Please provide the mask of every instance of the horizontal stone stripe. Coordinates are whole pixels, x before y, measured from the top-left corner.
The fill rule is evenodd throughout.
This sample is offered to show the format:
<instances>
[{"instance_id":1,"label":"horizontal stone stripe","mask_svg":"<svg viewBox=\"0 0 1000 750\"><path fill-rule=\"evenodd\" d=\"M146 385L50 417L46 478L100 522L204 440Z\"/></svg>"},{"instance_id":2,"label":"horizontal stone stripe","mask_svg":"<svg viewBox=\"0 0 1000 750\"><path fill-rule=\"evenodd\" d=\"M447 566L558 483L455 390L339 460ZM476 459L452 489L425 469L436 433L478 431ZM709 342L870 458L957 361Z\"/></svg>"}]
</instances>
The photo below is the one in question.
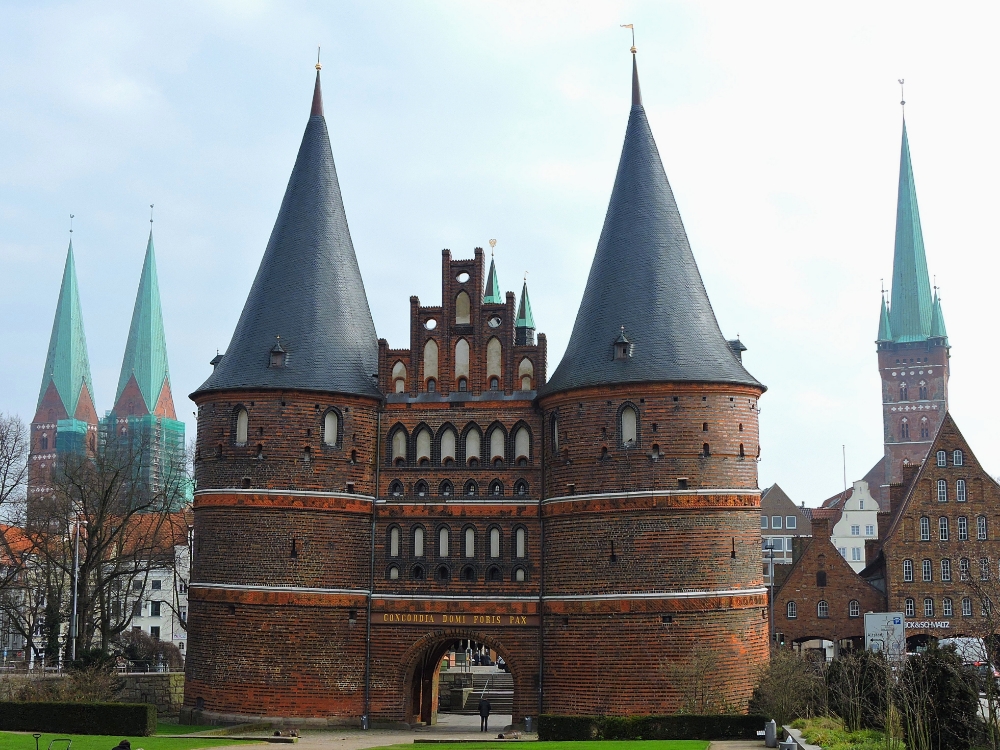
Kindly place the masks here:
<instances>
[{"instance_id":1,"label":"horizontal stone stripe","mask_svg":"<svg viewBox=\"0 0 1000 750\"><path fill-rule=\"evenodd\" d=\"M614 512L665 509L735 508L758 509L760 504L759 491L726 489L702 491L653 491L565 496L543 500L543 514L547 517L568 514L616 511Z\"/></svg>"},{"instance_id":2,"label":"horizontal stone stripe","mask_svg":"<svg viewBox=\"0 0 1000 750\"><path fill-rule=\"evenodd\" d=\"M364 607L367 601L368 590L332 589L323 589L287 586L243 586L237 585L196 583L189 586L189 600L194 601L234 604L284 606L288 605L312 607Z\"/></svg>"},{"instance_id":3,"label":"horizontal stone stripe","mask_svg":"<svg viewBox=\"0 0 1000 750\"><path fill-rule=\"evenodd\" d=\"M333 493L251 490L200 491L195 497L194 510L213 507L246 508L265 510L296 509L364 514L371 515L373 497L368 496Z\"/></svg>"},{"instance_id":4,"label":"horizontal stone stripe","mask_svg":"<svg viewBox=\"0 0 1000 750\"><path fill-rule=\"evenodd\" d=\"M696 599L725 596L765 596L768 591L765 587L746 589L702 590L667 592L629 592L598 594L584 594L548 595L543 597L545 601L594 600L664 599Z\"/></svg>"},{"instance_id":5,"label":"horizontal stone stripe","mask_svg":"<svg viewBox=\"0 0 1000 750\"><path fill-rule=\"evenodd\" d=\"M767 604L766 592L762 590L744 590L737 594L716 593L694 597L679 597L660 594L621 596L613 598L600 596L571 598L545 597L543 611L548 615L619 613L629 614L702 612L716 610L732 610L756 608L765 608Z\"/></svg>"},{"instance_id":6,"label":"horizontal stone stripe","mask_svg":"<svg viewBox=\"0 0 1000 750\"><path fill-rule=\"evenodd\" d=\"M403 501L381 498L377 500L378 507L418 507L447 508L467 508L476 512L489 512L490 508L517 506L531 507L536 513L539 500L520 497L506 499L499 497L487 497L472 499L462 496L462 498L448 501Z\"/></svg>"},{"instance_id":7,"label":"horizontal stone stripe","mask_svg":"<svg viewBox=\"0 0 1000 750\"><path fill-rule=\"evenodd\" d=\"M456 606L469 611L476 610L486 612L499 605L522 614L538 612L538 596L474 596L381 595L376 593L372 598L373 608L380 611L407 611L450 612L455 610Z\"/></svg>"}]
</instances>

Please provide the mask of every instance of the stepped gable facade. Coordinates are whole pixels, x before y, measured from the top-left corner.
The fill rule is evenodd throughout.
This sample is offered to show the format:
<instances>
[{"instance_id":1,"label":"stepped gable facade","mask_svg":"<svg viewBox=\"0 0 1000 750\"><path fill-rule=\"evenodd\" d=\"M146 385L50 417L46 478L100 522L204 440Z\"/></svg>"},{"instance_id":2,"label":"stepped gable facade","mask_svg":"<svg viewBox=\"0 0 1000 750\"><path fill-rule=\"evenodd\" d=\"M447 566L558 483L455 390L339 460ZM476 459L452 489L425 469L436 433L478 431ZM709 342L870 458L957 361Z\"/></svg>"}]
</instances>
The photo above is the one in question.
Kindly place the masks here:
<instances>
[{"instance_id":1,"label":"stepped gable facade","mask_svg":"<svg viewBox=\"0 0 1000 750\"><path fill-rule=\"evenodd\" d=\"M684 679L699 648L720 655L707 676L714 696L729 705L746 706L754 672L767 655L766 600L760 572L757 400L765 388L742 368L740 342L727 342L716 323L643 110L633 60L633 103L619 170L591 273L565 358L547 381L545 336L537 333L527 289L501 296L495 263L486 274L482 249L466 260L442 252L442 302L432 307L410 299L410 342L398 350L377 339L347 224L316 77L312 111L279 215L232 342L207 381L192 396L198 407L194 549L184 713L192 718L276 716L342 723L435 721L442 656L466 640L485 645L504 658L512 673L514 722L541 713L670 713L684 703ZM634 683L634 664L647 664L641 684Z\"/></svg>"}]
</instances>

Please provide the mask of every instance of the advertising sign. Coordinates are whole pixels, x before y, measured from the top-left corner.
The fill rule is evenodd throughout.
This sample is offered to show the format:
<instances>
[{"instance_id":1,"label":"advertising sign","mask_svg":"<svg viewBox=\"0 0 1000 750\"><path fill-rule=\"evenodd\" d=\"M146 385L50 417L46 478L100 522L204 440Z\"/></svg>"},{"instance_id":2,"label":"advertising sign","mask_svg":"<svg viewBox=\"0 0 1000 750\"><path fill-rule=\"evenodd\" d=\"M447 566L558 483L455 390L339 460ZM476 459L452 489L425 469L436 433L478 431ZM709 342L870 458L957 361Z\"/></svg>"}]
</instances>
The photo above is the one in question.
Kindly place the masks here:
<instances>
[{"instance_id":1,"label":"advertising sign","mask_svg":"<svg viewBox=\"0 0 1000 750\"><path fill-rule=\"evenodd\" d=\"M864 614L865 630L865 645L868 650L885 652L890 659L900 659L905 656L906 648L905 623L904 616L902 612L879 613L869 613Z\"/></svg>"}]
</instances>

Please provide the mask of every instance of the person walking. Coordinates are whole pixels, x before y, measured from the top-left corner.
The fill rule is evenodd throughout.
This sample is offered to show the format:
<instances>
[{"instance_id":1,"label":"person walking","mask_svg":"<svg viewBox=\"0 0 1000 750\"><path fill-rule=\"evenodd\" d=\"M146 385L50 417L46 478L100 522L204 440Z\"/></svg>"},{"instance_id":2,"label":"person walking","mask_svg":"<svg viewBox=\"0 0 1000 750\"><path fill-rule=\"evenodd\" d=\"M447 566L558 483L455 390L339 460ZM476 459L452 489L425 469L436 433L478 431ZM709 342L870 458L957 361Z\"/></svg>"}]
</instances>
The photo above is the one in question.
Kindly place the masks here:
<instances>
[{"instance_id":1,"label":"person walking","mask_svg":"<svg viewBox=\"0 0 1000 750\"><path fill-rule=\"evenodd\" d=\"M481 719L481 732L488 732L488 719L491 709L490 701L483 696L480 700L478 706Z\"/></svg>"}]
</instances>

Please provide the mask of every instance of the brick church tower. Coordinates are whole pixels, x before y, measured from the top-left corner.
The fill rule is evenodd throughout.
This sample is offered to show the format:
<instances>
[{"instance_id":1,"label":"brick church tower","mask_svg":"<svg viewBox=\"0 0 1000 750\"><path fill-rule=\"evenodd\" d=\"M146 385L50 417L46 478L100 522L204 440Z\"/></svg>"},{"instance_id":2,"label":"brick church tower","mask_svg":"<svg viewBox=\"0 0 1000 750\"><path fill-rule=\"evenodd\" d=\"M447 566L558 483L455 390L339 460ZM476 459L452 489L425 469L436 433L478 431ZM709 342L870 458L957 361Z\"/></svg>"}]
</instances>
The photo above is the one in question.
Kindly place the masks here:
<instances>
[{"instance_id":1,"label":"brick church tower","mask_svg":"<svg viewBox=\"0 0 1000 750\"><path fill-rule=\"evenodd\" d=\"M143 482L155 492L162 492L173 505L179 506L190 500L190 491L185 476L185 424L177 419L172 396L152 232L150 232L113 408L101 422L107 439L113 436L141 442L142 458L139 468Z\"/></svg>"},{"instance_id":2,"label":"brick church tower","mask_svg":"<svg viewBox=\"0 0 1000 750\"><path fill-rule=\"evenodd\" d=\"M932 291L929 279L906 127L905 118L903 122L891 295L889 307L883 293L877 340L878 363L882 384L885 484L901 482L903 465L918 465L922 463L948 410L948 389L950 349L940 301L936 288Z\"/></svg>"},{"instance_id":3,"label":"brick church tower","mask_svg":"<svg viewBox=\"0 0 1000 750\"><path fill-rule=\"evenodd\" d=\"M59 456L96 450L98 419L94 403L93 388L77 280L72 242L68 249L35 415L31 423L28 493L29 506L51 494L51 477L54 464Z\"/></svg>"},{"instance_id":4,"label":"brick church tower","mask_svg":"<svg viewBox=\"0 0 1000 750\"><path fill-rule=\"evenodd\" d=\"M633 50L632 105L617 175L591 270L566 353L538 398L545 425L544 568L544 712L559 714L673 713L679 710L711 710L687 703L685 675L697 669L717 704L745 708L757 667L768 658L766 602L759 561L758 400L765 388L742 367L739 341L727 342L717 324L643 108Z\"/></svg>"}]
</instances>

